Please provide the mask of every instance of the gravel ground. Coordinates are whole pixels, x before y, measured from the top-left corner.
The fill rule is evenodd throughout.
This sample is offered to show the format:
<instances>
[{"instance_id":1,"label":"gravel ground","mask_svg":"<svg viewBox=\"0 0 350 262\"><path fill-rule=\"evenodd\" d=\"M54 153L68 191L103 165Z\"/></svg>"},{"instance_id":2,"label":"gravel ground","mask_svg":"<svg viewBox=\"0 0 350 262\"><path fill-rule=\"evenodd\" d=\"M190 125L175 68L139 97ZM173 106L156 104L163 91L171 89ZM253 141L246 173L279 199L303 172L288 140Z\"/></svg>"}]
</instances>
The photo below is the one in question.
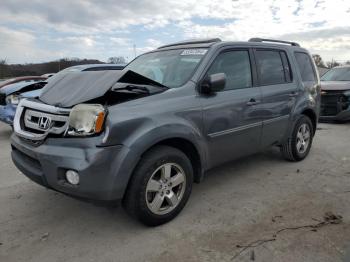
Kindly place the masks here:
<instances>
[{"instance_id":1,"label":"gravel ground","mask_svg":"<svg viewBox=\"0 0 350 262\"><path fill-rule=\"evenodd\" d=\"M321 124L315 138L313 148L308 158L302 162L296 163L286 162L281 158L277 149L271 149L264 153L236 161L211 171L200 185L195 185L191 198L183 211L174 221L156 228L147 228L129 218L121 208L113 208L99 207L79 201L41 187L28 180L15 168L10 159L10 128L0 123L0 261L8 262L67 261L211 261L312 261L323 262L350 261L345 258L350 250L350 143L349 139L350 125ZM316 228L302 226L315 225L322 221L326 211L344 217L340 224L324 224ZM280 232L276 235L277 231L284 228L295 228Z\"/></svg>"}]
</instances>

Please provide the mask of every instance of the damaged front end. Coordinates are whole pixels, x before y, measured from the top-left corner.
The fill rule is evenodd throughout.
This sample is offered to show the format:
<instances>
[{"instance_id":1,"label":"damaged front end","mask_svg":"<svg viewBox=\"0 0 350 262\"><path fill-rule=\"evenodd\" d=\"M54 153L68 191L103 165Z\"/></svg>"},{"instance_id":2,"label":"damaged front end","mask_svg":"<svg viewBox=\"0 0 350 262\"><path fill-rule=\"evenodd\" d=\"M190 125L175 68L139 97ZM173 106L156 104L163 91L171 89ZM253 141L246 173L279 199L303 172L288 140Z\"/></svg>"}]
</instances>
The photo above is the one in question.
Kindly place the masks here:
<instances>
[{"instance_id":1,"label":"damaged front end","mask_svg":"<svg viewBox=\"0 0 350 262\"><path fill-rule=\"evenodd\" d=\"M129 147L119 144L104 146L104 139L108 138L110 131L109 125L110 121L108 114L111 106L148 96L155 95L168 89L134 72L126 72L121 75L115 72L96 74L90 72L93 77L86 74L87 79L83 80L80 74L75 76L82 81L75 80L69 75L70 81L55 81L50 81L38 99L22 99L18 106L14 122L14 134L11 139L12 159L17 168L30 179L41 185L78 198L106 201L115 201L123 196L126 186L122 178L119 183L115 185L116 174L127 175L130 170L129 164L134 163L129 158L134 156L130 151ZM98 79L97 76L110 77L107 79ZM112 165L113 168L105 168Z\"/></svg>"},{"instance_id":2,"label":"damaged front end","mask_svg":"<svg viewBox=\"0 0 350 262\"><path fill-rule=\"evenodd\" d=\"M88 72L83 78L81 73L76 75L67 75L55 81L50 81L44 89L39 99L25 99L20 102L18 106L14 121L14 130L17 136L35 145L41 144L48 137L72 137L95 136L101 134L104 130L105 120L108 114L108 107L125 102L160 93L168 89L163 85L136 73L132 71L128 71L123 74L112 72Z\"/></svg>"},{"instance_id":3,"label":"damaged front end","mask_svg":"<svg viewBox=\"0 0 350 262\"><path fill-rule=\"evenodd\" d=\"M323 82L321 85L322 90L321 95L321 111L320 120L324 122L327 121L350 121L350 81L347 86L345 83L327 83Z\"/></svg>"}]
</instances>

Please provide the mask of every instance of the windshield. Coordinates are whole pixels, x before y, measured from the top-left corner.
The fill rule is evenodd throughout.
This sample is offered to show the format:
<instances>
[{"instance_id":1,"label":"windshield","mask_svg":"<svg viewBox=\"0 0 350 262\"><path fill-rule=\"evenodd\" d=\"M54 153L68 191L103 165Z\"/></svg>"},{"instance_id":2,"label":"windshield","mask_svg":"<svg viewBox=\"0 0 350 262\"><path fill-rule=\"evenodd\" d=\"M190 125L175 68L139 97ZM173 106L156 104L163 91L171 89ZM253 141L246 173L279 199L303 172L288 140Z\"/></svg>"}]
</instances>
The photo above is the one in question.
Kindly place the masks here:
<instances>
[{"instance_id":1,"label":"windshield","mask_svg":"<svg viewBox=\"0 0 350 262\"><path fill-rule=\"evenodd\" d=\"M155 81L169 88L175 88L184 85L191 77L202 59L208 50L200 47L200 49L180 49L154 52L139 56L126 67L126 70L131 70L137 73Z\"/></svg>"},{"instance_id":2,"label":"windshield","mask_svg":"<svg viewBox=\"0 0 350 262\"><path fill-rule=\"evenodd\" d=\"M322 76L321 79L321 80L326 81L350 81L350 67L344 67L342 68L334 68L329 71Z\"/></svg>"}]
</instances>

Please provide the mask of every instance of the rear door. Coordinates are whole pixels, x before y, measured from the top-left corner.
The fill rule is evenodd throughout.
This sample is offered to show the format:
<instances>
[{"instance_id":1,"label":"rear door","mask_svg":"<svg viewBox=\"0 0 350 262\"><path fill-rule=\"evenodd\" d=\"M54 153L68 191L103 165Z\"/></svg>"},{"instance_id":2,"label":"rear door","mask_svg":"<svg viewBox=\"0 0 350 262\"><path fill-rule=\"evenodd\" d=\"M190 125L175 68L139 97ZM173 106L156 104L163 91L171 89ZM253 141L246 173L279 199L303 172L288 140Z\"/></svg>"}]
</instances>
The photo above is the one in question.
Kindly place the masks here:
<instances>
[{"instance_id":1,"label":"rear door","mask_svg":"<svg viewBox=\"0 0 350 262\"><path fill-rule=\"evenodd\" d=\"M253 153L259 150L260 144L262 124L259 113L260 103L262 98L260 88L254 85L254 81L256 74L252 59L253 57L250 49L229 49L221 52L213 61L203 79L209 75L219 73L225 73L227 79L225 89L212 95L203 95L201 98L203 108L204 130L207 136L208 141L211 167L231 160L241 156Z\"/></svg>"},{"instance_id":2,"label":"rear door","mask_svg":"<svg viewBox=\"0 0 350 262\"><path fill-rule=\"evenodd\" d=\"M299 95L298 86L294 80L288 56L285 51L277 49L255 49L254 53L256 61L259 85L261 86L262 98L261 114L263 122L262 141L262 147L266 147L280 142L283 138L287 130L290 116L295 105L297 96Z\"/></svg>"}]
</instances>

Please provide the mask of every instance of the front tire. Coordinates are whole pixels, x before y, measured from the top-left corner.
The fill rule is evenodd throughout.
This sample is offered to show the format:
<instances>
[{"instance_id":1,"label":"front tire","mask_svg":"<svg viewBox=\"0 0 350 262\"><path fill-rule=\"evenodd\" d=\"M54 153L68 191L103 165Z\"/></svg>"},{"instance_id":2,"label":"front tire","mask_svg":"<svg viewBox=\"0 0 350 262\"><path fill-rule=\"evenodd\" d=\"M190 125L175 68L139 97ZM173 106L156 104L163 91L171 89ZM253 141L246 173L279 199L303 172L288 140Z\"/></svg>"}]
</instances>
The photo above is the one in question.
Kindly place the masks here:
<instances>
[{"instance_id":1,"label":"front tire","mask_svg":"<svg viewBox=\"0 0 350 262\"><path fill-rule=\"evenodd\" d=\"M177 216L184 207L191 193L193 180L193 171L191 163L187 156L178 149L167 146L157 146L145 154L140 161L137 166L128 187L123 203L126 210L129 214L148 226L157 226L168 222Z\"/></svg>"},{"instance_id":2,"label":"front tire","mask_svg":"<svg viewBox=\"0 0 350 262\"><path fill-rule=\"evenodd\" d=\"M286 142L286 143L281 146L281 152L283 156L286 160L293 161L300 161L304 159L308 155L312 145L313 138L314 132L312 123L309 117L302 114L296 122L293 130L292 135Z\"/></svg>"}]
</instances>

